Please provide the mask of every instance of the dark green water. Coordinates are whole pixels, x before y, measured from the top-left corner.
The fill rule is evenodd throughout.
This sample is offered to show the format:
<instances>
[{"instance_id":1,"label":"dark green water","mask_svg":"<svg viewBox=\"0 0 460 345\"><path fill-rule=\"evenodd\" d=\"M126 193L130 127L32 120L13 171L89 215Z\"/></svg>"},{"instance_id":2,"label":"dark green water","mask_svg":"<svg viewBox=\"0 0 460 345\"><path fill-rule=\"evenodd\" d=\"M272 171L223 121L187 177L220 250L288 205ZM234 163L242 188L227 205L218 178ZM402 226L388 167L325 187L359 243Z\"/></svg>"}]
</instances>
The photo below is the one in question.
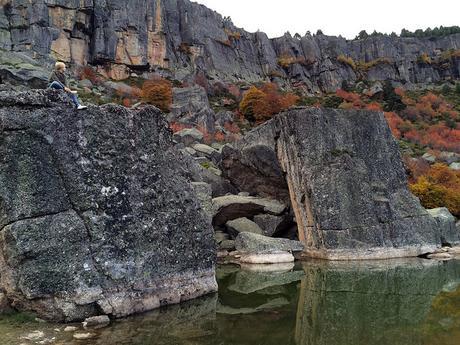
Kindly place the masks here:
<instances>
[{"instance_id":1,"label":"dark green water","mask_svg":"<svg viewBox=\"0 0 460 345\"><path fill-rule=\"evenodd\" d=\"M235 266L221 266L218 270L219 294L114 322L107 328L89 331L95 334L94 339L82 341L73 340L72 333L63 332L64 326L17 320L18 316L0 319L0 345L34 344L54 338L52 344L81 345L151 345L232 345L339 345L381 344L402 345L460 345L460 261L450 261L444 262L415 259L406 260L344 263L320 262L307 262L291 267L277 267L275 272L258 271L253 268L239 268ZM41 331L45 335L36 341L20 339L32 331Z\"/></svg>"}]
</instances>

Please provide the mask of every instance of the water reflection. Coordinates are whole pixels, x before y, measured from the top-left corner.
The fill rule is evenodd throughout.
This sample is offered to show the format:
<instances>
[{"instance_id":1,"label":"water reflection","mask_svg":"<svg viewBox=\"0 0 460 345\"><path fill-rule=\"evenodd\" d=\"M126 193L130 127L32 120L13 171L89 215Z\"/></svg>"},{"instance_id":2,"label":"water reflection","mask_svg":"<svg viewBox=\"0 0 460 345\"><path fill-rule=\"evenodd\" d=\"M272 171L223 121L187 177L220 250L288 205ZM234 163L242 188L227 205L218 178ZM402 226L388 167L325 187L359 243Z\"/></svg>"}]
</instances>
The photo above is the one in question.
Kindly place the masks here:
<instances>
[{"instance_id":1,"label":"water reflection","mask_svg":"<svg viewBox=\"0 0 460 345\"><path fill-rule=\"evenodd\" d=\"M334 345L385 344L400 345L457 344L460 336L460 261L441 262L415 259L407 260L344 263L340 262L309 262L293 266L248 266L240 268L235 266L223 266L218 269L219 295L214 295L115 322L110 327L93 331L97 337L86 341L74 341L71 333L62 332L63 326L30 324L21 327L20 333L0 322L0 335L6 335L18 341L6 342L4 337L0 344L34 344L20 339L24 332L40 329L48 340L55 336L54 344L139 345L250 345Z\"/></svg>"}]
</instances>

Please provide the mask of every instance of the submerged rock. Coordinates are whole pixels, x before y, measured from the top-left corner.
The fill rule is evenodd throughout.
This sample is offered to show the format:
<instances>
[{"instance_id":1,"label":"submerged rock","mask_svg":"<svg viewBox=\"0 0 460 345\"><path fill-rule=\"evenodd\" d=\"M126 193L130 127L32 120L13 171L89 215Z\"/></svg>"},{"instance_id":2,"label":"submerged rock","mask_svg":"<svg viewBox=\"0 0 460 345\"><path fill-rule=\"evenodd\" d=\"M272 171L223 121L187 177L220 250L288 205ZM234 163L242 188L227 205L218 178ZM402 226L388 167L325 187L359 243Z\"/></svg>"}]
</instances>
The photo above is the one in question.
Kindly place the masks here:
<instances>
[{"instance_id":1,"label":"submerged rock","mask_svg":"<svg viewBox=\"0 0 460 345\"><path fill-rule=\"evenodd\" d=\"M36 311L40 317L57 321L75 321L103 313L116 318L197 297L217 289L214 273L216 255L212 228L181 166L181 155L175 148L164 117L158 109L150 107L137 111L131 111L119 106L90 107L77 113L59 91L48 90L20 93L0 92L0 158L0 285L15 308Z\"/></svg>"}]
</instances>

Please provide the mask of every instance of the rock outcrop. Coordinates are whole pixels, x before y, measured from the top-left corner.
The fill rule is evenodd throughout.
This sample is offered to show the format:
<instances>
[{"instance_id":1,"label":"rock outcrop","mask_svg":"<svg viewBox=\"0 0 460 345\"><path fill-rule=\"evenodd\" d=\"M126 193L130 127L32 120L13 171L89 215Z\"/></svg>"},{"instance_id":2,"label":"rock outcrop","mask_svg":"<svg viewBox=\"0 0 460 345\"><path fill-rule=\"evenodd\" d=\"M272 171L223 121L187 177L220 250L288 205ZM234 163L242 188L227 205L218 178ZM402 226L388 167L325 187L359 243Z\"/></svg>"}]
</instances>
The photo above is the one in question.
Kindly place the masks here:
<instances>
[{"instance_id":1,"label":"rock outcrop","mask_svg":"<svg viewBox=\"0 0 460 345\"><path fill-rule=\"evenodd\" d=\"M288 33L281 37L271 39L263 32L250 33L234 26L232 22L204 6L185 0L129 0L125 1L107 0L62 1L50 0L26 2L19 0L2 0L0 10L0 48L22 52L28 52L32 55L47 56L81 65L88 63L98 66L100 72L114 79L125 79L133 72L161 71L180 80L192 79L200 73L211 79L234 81L243 80L250 82L265 80L288 81L310 92L325 91L335 91L344 81L353 82L364 78L372 81L389 79L405 84L435 83L460 78L460 58L458 54L450 55L449 49L460 50L460 34L437 38L408 38L381 36L349 41L341 37L318 35L292 36ZM422 54L428 54L430 64L419 59Z\"/></svg>"},{"instance_id":2,"label":"rock outcrop","mask_svg":"<svg viewBox=\"0 0 460 345\"><path fill-rule=\"evenodd\" d=\"M278 178L285 177L288 186L284 191L290 195L290 201L296 217L300 240L305 244L307 256L341 260L352 259L373 259L393 257L415 256L431 252L444 243L457 243L459 234L455 232L442 230L414 196L408 191L407 180L396 142L393 138L382 113L366 111L347 111L314 108L310 109L296 109L280 114L270 121L252 131L232 150L223 152L223 163L231 172L233 166L241 167L240 172L249 171L250 176L259 176L261 186L265 175L269 185L272 180L271 175L261 172L260 166L277 167ZM253 155L249 163L245 156L248 147L256 147L267 154L259 156ZM247 176L228 174L229 179L236 185L249 180ZM274 157L274 161L266 165L266 157Z\"/></svg>"},{"instance_id":3,"label":"rock outcrop","mask_svg":"<svg viewBox=\"0 0 460 345\"><path fill-rule=\"evenodd\" d=\"M10 303L18 309L35 311L43 318L59 321L83 320L87 317L104 314L115 318L190 299L215 291L217 287L214 274L215 247L210 220L204 213L183 168L181 153L175 149L164 116L158 109L151 107L136 111L113 105L98 107L90 106L88 110L77 112L62 93L50 90L19 93L0 92L0 291L4 291Z\"/></svg>"}]
</instances>

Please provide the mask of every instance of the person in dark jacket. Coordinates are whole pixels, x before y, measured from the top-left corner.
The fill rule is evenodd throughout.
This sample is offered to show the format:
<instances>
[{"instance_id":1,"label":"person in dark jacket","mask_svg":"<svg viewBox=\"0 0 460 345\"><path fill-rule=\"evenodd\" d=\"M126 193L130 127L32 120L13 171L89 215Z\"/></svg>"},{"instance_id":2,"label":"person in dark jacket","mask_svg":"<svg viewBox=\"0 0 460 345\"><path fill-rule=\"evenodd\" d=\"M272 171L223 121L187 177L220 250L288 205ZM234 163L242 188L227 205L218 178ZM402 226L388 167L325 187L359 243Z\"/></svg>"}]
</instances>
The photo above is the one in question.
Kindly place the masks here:
<instances>
[{"instance_id":1,"label":"person in dark jacket","mask_svg":"<svg viewBox=\"0 0 460 345\"><path fill-rule=\"evenodd\" d=\"M67 85L67 80L65 75L66 65L62 62L56 62L55 67L49 78L49 88L60 89L65 90L78 110L86 109L86 106L81 105L76 94L77 92L70 89Z\"/></svg>"}]
</instances>

